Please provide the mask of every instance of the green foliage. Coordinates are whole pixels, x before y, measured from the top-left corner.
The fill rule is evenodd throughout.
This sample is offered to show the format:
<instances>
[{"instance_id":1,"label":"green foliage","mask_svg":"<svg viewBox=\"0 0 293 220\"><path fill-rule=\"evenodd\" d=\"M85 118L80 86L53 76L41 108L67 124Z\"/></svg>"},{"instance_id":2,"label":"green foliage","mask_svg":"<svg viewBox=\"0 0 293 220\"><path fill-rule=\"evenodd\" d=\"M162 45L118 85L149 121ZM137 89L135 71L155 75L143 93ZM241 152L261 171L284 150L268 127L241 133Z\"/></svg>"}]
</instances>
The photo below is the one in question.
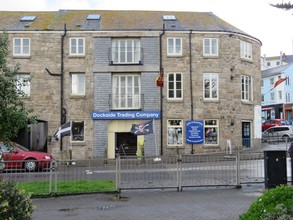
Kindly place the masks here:
<instances>
[{"instance_id":1,"label":"green foliage","mask_svg":"<svg viewBox=\"0 0 293 220\"><path fill-rule=\"evenodd\" d=\"M279 4L270 4L271 6L282 9L289 10L293 8L293 6L290 2L284 3L282 2L281 4L277 3Z\"/></svg>"},{"instance_id":2,"label":"green foliage","mask_svg":"<svg viewBox=\"0 0 293 220\"><path fill-rule=\"evenodd\" d=\"M35 123L35 117L31 116L32 110L26 109L24 103L20 98L25 94L18 88L29 82L27 81L19 80L17 76L20 68L18 64L12 68L8 66L6 59L8 55L8 46L9 44L8 39L8 35L5 33L0 36L0 122L0 141L7 142L16 137L20 129L26 128L28 123Z\"/></svg>"},{"instance_id":3,"label":"green foliage","mask_svg":"<svg viewBox=\"0 0 293 220\"><path fill-rule=\"evenodd\" d=\"M30 196L29 195L25 195L23 191L17 189L15 183L9 180L2 178L0 178L0 219L11 220L17 220L21 219L23 220L27 220L31 219L31 215L33 211L33 206L30 200Z\"/></svg>"},{"instance_id":4,"label":"green foliage","mask_svg":"<svg viewBox=\"0 0 293 220\"><path fill-rule=\"evenodd\" d=\"M266 192L261 196L257 198L255 202L251 204L251 205L247 212L241 215L239 219L242 220L254 220L258 219L267 220L288 220L292 219L293 213L293 186L280 186L276 188L271 189Z\"/></svg>"}]
</instances>

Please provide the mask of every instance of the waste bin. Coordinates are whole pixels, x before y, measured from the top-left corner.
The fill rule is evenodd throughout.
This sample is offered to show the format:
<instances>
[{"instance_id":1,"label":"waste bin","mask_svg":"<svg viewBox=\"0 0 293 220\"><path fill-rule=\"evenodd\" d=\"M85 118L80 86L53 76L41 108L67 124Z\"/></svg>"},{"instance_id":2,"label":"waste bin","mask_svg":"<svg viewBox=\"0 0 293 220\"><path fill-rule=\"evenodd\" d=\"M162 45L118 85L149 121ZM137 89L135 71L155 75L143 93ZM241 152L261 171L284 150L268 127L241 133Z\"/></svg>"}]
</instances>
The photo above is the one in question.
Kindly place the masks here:
<instances>
[{"instance_id":1,"label":"waste bin","mask_svg":"<svg viewBox=\"0 0 293 220\"><path fill-rule=\"evenodd\" d=\"M288 150L289 154L291 158L291 182L293 186L293 142L291 142L291 144Z\"/></svg>"},{"instance_id":2,"label":"waste bin","mask_svg":"<svg viewBox=\"0 0 293 220\"><path fill-rule=\"evenodd\" d=\"M265 187L268 188L274 188L277 186L282 185L286 185L287 183L287 172L286 155L286 151L276 151L271 150L273 151L264 151L264 155L265 183Z\"/></svg>"}]
</instances>

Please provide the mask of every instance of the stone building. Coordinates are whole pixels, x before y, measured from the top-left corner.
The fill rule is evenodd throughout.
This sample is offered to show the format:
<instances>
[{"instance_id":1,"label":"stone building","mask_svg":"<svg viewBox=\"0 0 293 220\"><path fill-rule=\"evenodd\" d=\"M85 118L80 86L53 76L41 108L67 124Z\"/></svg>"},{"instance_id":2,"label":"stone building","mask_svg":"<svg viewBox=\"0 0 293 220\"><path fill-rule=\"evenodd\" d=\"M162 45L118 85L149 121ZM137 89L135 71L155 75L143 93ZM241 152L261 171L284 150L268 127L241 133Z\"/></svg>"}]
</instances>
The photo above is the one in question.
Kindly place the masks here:
<instances>
[{"instance_id":1,"label":"stone building","mask_svg":"<svg viewBox=\"0 0 293 220\"><path fill-rule=\"evenodd\" d=\"M8 33L10 44L10 54L8 58L11 65L20 64L19 78L30 78L30 84L22 88L27 94L24 100L28 107L32 107L40 120L48 124L48 150L58 158L89 159L103 157L114 158L119 153L133 155L143 146L145 156L187 154L226 150L228 142L233 148L252 147L255 143L255 139L260 138L261 124L261 104L260 85L261 80L260 61L260 41L219 18L212 13L200 12L121 11L72 10L62 10L55 12L1 12L1 31ZM64 136L61 141L56 141L53 136L59 127L67 122L71 122L71 136ZM133 125L149 126L153 131L147 135L136 135L130 132Z\"/></svg>"}]
</instances>

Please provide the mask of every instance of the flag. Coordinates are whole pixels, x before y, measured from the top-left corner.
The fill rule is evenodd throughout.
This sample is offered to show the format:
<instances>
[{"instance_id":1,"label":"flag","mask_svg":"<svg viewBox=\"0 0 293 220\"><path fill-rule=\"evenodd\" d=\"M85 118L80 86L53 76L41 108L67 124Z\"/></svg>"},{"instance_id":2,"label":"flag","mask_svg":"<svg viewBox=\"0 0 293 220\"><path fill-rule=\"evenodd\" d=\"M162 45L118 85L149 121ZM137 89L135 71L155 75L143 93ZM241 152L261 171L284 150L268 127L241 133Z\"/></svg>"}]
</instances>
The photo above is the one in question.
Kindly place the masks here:
<instances>
[{"instance_id":1,"label":"flag","mask_svg":"<svg viewBox=\"0 0 293 220\"><path fill-rule=\"evenodd\" d=\"M131 133L135 135L145 135L153 133L153 122L151 119L150 121L146 121L139 124L133 124L131 129Z\"/></svg>"},{"instance_id":2,"label":"flag","mask_svg":"<svg viewBox=\"0 0 293 220\"><path fill-rule=\"evenodd\" d=\"M71 134L71 122L66 122L68 123L63 124L56 132L54 135L54 136L56 140L60 140L63 136L70 136Z\"/></svg>"},{"instance_id":3,"label":"flag","mask_svg":"<svg viewBox=\"0 0 293 220\"><path fill-rule=\"evenodd\" d=\"M287 79L285 78L281 78L277 80L274 85L274 89L276 87L284 81Z\"/></svg>"}]
</instances>

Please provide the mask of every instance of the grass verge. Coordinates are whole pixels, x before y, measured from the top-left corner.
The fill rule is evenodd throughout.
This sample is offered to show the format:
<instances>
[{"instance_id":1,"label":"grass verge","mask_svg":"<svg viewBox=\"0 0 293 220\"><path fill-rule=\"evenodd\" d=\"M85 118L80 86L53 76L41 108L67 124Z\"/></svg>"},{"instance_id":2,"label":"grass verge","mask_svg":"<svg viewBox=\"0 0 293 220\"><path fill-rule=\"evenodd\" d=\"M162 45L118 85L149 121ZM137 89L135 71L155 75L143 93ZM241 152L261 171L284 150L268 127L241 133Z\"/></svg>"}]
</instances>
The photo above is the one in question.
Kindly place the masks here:
<instances>
[{"instance_id":1,"label":"grass verge","mask_svg":"<svg viewBox=\"0 0 293 220\"><path fill-rule=\"evenodd\" d=\"M24 191L25 194L29 194L33 197L43 196L45 195L49 196L52 195L73 194L89 193L100 192L106 192L115 191L116 189L116 185L113 181L107 180L81 180L79 181L58 181L57 185L53 184L52 185L50 190L50 188L49 181L33 182L18 182L16 185L17 188Z\"/></svg>"}]
</instances>

